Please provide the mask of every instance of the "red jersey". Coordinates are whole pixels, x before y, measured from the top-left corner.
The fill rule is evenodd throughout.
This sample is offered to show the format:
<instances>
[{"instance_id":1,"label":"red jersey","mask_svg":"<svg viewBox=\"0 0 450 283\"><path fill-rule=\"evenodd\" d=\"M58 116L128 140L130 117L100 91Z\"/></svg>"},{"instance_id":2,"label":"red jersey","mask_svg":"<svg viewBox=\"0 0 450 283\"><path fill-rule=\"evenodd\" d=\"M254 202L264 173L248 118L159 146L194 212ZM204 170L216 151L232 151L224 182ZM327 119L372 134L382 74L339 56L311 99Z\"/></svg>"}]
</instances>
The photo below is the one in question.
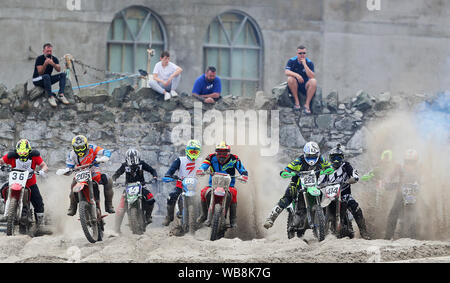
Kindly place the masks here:
<instances>
[{"instance_id":1,"label":"red jersey","mask_svg":"<svg viewBox=\"0 0 450 283\"><path fill-rule=\"evenodd\" d=\"M30 153L30 158L28 161L24 162L19 159L19 157L15 151L12 151L2 157L3 161L7 164L11 165L12 168L16 168L18 169L31 171L35 170L36 166L40 166L43 162L43 160L41 156L40 155L39 151L33 149ZM27 187L29 187L35 184L36 184L36 174L31 174L33 175L29 175L28 180L26 184Z\"/></svg>"}]
</instances>

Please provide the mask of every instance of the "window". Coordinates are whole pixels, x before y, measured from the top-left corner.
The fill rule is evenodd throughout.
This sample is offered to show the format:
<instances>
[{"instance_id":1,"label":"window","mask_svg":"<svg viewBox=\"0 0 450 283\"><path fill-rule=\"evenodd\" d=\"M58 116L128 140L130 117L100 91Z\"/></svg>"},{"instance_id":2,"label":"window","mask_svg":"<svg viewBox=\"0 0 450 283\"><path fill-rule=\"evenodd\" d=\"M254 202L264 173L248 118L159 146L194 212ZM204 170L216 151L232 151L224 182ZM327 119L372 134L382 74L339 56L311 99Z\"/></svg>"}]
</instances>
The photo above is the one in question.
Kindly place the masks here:
<instances>
[{"instance_id":1,"label":"window","mask_svg":"<svg viewBox=\"0 0 450 283\"><path fill-rule=\"evenodd\" d=\"M148 56L147 49L151 46L155 51L149 70L152 72L154 66L159 60L159 56L164 49L165 51L167 46L166 37L166 33L161 19L154 13L150 10L144 7L132 6L117 13L109 29L107 40L107 68L110 72L134 74L140 69L147 70L147 62Z\"/></svg>"},{"instance_id":2,"label":"window","mask_svg":"<svg viewBox=\"0 0 450 283\"><path fill-rule=\"evenodd\" d=\"M263 51L262 36L254 20L247 15L237 11L229 11L218 16L212 21L207 30L204 46L204 70L209 66L215 66L217 70L217 75L222 79L222 92L224 95L231 94L235 96L254 96L257 90L262 89L262 57Z\"/></svg>"}]
</instances>

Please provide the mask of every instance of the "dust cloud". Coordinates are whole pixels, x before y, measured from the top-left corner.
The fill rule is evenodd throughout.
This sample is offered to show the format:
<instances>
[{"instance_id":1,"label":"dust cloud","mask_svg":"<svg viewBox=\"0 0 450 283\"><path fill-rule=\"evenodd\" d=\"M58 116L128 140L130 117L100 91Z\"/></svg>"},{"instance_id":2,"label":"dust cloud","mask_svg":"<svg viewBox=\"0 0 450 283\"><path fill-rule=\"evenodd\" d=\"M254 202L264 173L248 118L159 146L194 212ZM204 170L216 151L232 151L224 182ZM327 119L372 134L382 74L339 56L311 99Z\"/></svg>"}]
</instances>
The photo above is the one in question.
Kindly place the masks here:
<instances>
[{"instance_id":1,"label":"dust cloud","mask_svg":"<svg viewBox=\"0 0 450 283\"><path fill-rule=\"evenodd\" d=\"M419 168L415 173L421 184L417 202L418 216L418 231L417 238L425 240L440 240L447 239L450 232L450 213L448 206L450 199L448 192L450 188L447 177L450 167L449 127L450 123L449 114L449 94L437 98L432 104L425 102L416 106L409 110L395 111L383 118L372 123L368 126L369 132L367 139L368 147L366 152L358 161L368 170L378 167L384 169L381 178L387 178L386 182L398 183L398 175L395 170L385 165L381 164L380 159L382 152L386 150L392 150L392 161L402 167L404 154L407 149L414 149L418 152ZM354 194L358 196L360 205L365 213L369 228L376 238L383 238L385 233L388 214L393 204L397 190L383 187L378 178L369 183L362 181L355 185ZM437 108L432 105L441 103ZM368 171L359 173L362 175Z\"/></svg>"}]
</instances>

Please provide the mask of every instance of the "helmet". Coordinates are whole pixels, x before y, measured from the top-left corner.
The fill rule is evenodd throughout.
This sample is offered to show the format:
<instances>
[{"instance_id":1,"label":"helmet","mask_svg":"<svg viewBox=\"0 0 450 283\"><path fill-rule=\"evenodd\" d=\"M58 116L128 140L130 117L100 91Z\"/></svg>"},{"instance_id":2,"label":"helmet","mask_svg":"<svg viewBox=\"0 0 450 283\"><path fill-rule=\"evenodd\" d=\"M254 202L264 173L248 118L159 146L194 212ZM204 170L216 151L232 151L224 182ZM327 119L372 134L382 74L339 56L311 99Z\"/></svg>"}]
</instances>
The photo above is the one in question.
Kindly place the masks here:
<instances>
[{"instance_id":1,"label":"helmet","mask_svg":"<svg viewBox=\"0 0 450 283\"><path fill-rule=\"evenodd\" d=\"M201 145L199 141L197 140L189 140L186 146L185 153L186 151L186 156L192 161L196 160L199 156L201 151Z\"/></svg>"},{"instance_id":2,"label":"helmet","mask_svg":"<svg viewBox=\"0 0 450 283\"><path fill-rule=\"evenodd\" d=\"M342 164L344 160L344 153L341 148L341 144L337 144L336 148L333 148L329 153L329 160L332 164L332 165L335 169L339 168Z\"/></svg>"},{"instance_id":3,"label":"helmet","mask_svg":"<svg viewBox=\"0 0 450 283\"><path fill-rule=\"evenodd\" d=\"M88 141L86 137L82 135L78 135L74 137L72 141L72 145L73 149L75 152L79 157L83 157L87 154L89 150L88 145Z\"/></svg>"},{"instance_id":4,"label":"helmet","mask_svg":"<svg viewBox=\"0 0 450 283\"><path fill-rule=\"evenodd\" d=\"M126 155L126 162L128 166L135 166L139 164L140 162L140 152L133 148L131 148L127 150Z\"/></svg>"},{"instance_id":5,"label":"helmet","mask_svg":"<svg viewBox=\"0 0 450 283\"><path fill-rule=\"evenodd\" d=\"M222 164L226 162L229 159L230 155L231 147L224 142L226 141L222 141L219 145L217 145L215 150L216 152L217 158L220 164Z\"/></svg>"},{"instance_id":6,"label":"helmet","mask_svg":"<svg viewBox=\"0 0 450 283\"><path fill-rule=\"evenodd\" d=\"M418 154L416 150L412 149L407 149L405 152L404 157L404 161L407 163L414 163L418 161Z\"/></svg>"},{"instance_id":7,"label":"helmet","mask_svg":"<svg viewBox=\"0 0 450 283\"><path fill-rule=\"evenodd\" d=\"M310 142L306 143L303 149L304 153L304 157L307 163L311 166L315 165L317 162L319 158L320 153L320 149L317 143L315 142Z\"/></svg>"},{"instance_id":8,"label":"helmet","mask_svg":"<svg viewBox=\"0 0 450 283\"><path fill-rule=\"evenodd\" d=\"M392 161L392 151L390 150L384 150L381 155L381 158L380 156L381 161Z\"/></svg>"},{"instance_id":9,"label":"helmet","mask_svg":"<svg viewBox=\"0 0 450 283\"><path fill-rule=\"evenodd\" d=\"M24 162L28 161L28 158L29 160L31 150L32 150L30 142L26 139L22 139L18 141L16 145L16 152L19 156L19 159Z\"/></svg>"}]
</instances>

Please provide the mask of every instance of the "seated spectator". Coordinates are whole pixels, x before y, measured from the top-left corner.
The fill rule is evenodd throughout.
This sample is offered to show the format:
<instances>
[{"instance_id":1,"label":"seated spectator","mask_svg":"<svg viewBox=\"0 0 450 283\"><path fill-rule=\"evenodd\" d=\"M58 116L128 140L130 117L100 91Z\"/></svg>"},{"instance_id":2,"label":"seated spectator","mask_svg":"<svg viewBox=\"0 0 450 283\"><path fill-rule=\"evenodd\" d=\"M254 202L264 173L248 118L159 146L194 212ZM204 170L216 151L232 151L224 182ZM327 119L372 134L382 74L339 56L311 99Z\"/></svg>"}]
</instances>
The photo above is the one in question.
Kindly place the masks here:
<instances>
[{"instance_id":1,"label":"seated spectator","mask_svg":"<svg viewBox=\"0 0 450 283\"><path fill-rule=\"evenodd\" d=\"M69 104L68 100L64 97L64 92L66 81L66 74L63 72L61 72L61 68L59 64L59 60L52 55L52 46L49 42L43 45L43 55L41 55L36 58L34 71L33 76L33 85L43 87L45 91L49 97L49 102L53 107L57 107L56 99L57 98L64 104ZM52 92L52 85L59 81L59 89L58 96L56 97ZM54 68L56 71L61 73L55 75L51 75Z\"/></svg>"},{"instance_id":2,"label":"seated spectator","mask_svg":"<svg viewBox=\"0 0 450 283\"><path fill-rule=\"evenodd\" d=\"M197 78L193 86L192 95L205 103L214 103L221 98L221 82L220 78L216 74L216 68L212 66L209 66L204 74Z\"/></svg>"},{"instance_id":3,"label":"seated spectator","mask_svg":"<svg viewBox=\"0 0 450 283\"><path fill-rule=\"evenodd\" d=\"M176 90L181 80L181 76L182 68L171 62L170 61L170 55L168 51L162 51L160 58L160 62L156 63L153 72L153 80L151 77L148 82L148 86L159 93L164 94L164 100L167 100L173 97L179 96L175 90Z\"/></svg>"},{"instance_id":4,"label":"seated spectator","mask_svg":"<svg viewBox=\"0 0 450 283\"><path fill-rule=\"evenodd\" d=\"M314 64L310 59L306 58L306 47L300 45L297 49L297 56L293 57L289 59L285 68L285 73L288 78L287 80L289 91L293 95L295 103L294 110L300 110L301 108L299 100L299 92L303 93L306 97L306 101L304 107L304 114L311 114L310 104L313 97L316 91L317 86L317 82L315 78L314 68Z\"/></svg>"}]
</instances>

